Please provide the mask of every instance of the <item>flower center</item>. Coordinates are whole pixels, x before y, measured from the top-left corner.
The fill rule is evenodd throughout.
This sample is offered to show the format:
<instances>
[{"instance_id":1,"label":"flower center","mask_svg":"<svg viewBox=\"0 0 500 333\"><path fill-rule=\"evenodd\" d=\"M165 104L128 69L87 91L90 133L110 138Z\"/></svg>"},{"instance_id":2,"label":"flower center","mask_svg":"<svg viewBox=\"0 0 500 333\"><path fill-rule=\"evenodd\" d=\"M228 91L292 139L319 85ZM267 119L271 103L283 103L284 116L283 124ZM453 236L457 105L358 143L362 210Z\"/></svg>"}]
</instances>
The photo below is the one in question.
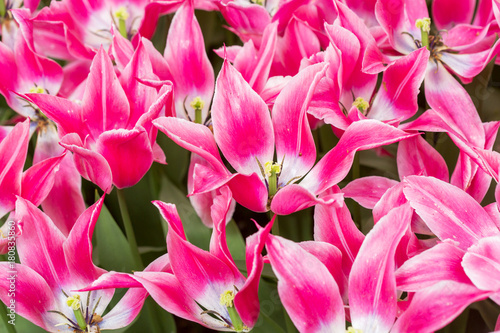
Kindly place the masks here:
<instances>
[{"instance_id":1,"label":"flower center","mask_svg":"<svg viewBox=\"0 0 500 333\"><path fill-rule=\"evenodd\" d=\"M35 93L42 94L46 92L44 88L40 86L35 85L34 87L30 88L29 93Z\"/></svg>"},{"instance_id":2,"label":"flower center","mask_svg":"<svg viewBox=\"0 0 500 333\"><path fill-rule=\"evenodd\" d=\"M118 26L120 34L125 38L127 38L128 37L126 25L126 21L130 16L129 12L127 10L124 6L120 6L114 14L115 18L118 19Z\"/></svg>"},{"instance_id":3,"label":"flower center","mask_svg":"<svg viewBox=\"0 0 500 333\"><path fill-rule=\"evenodd\" d=\"M235 292L231 290L227 290L220 295L220 304L226 307L228 311L234 331L239 332L245 331L243 329L248 329L243 323L241 319L234 306Z\"/></svg>"},{"instance_id":4,"label":"flower center","mask_svg":"<svg viewBox=\"0 0 500 333\"><path fill-rule=\"evenodd\" d=\"M364 114L365 114L369 107L369 103L361 97L357 97L353 103L352 105L358 109L358 110Z\"/></svg>"},{"instance_id":5,"label":"flower center","mask_svg":"<svg viewBox=\"0 0 500 333\"><path fill-rule=\"evenodd\" d=\"M202 111L204 106L204 102L199 96L195 98L190 102L190 106L195 110L195 123L201 124L202 122Z\"/></svg>"},{"instance_id":6,"label":"flower center","mask_svg":"<svg viewBox=\"0 0 500 333\"><path fill-rule=\"evenodd\" d=\"M360 329L356 329L351 326L346 330L346 333L362 333L364 332Z\"/></svg>"},{"instance_id":7,"label":"flower center","mask_svg":"<svg viewBox=\"0 0 500 333\"><path fill-rule=\"evenodd\" d=\"M99 304L101 298L100 297L90 313L89 311L90 307L90 296L91 292L88 292L85 306L83 306L80 295L76 294L70 296L63 291L62 291L66 298L66 304L73 312L74 318L67 317L63 312L52 310L48 311L57 314L65 318L65 322L60 323L54 326L67 326L75 332L99 332L100 330L98 324L102 321L102 317L94 312Z\"/></svg>"}]
</instances>

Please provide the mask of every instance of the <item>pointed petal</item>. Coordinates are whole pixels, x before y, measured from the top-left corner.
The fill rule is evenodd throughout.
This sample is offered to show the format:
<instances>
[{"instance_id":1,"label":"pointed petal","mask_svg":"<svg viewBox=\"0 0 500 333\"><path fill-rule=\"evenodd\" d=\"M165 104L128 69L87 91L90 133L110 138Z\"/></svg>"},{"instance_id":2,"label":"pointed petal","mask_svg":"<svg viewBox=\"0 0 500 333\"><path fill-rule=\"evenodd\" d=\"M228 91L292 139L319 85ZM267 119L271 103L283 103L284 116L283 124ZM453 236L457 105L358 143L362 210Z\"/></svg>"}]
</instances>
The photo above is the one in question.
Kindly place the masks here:
<instances>
[{"instance_id":1,"label":"pointed petal","mask_svg":"<svg viewBox=\"0 0 500 333\"><path fill-rule=\"evenodd\" d=\"M407 260L396 272L396 281L398 289L408 291L417 291L435 284L441 281L447 280L470 284L470 280L465 273L461 263L465 252L456 246L451 242L443 242Z\"/></svg>"},{"instance_id":2,"label":"pointed petal","mask_svg":"<svg viewBox=\"0 0 500 333\"><path fill-rule=\"evenodd\" d=\"M236 174L226 183L230 188L234 198L238 203L255 212L264 212L268 211L268 189L256 172L250 175Z\"/></svg>"},{"instance_id":3,"label":"pointed petal","mask_svg":"<svg viewBox=\"0 0 500 333\"><path fill-rule=\"evenodd\" d=\"M66 239L63 235L55 226L48 216L43 213L30 202L19 197L16 203L16 218L22 226L23 231L22 236L17 239L17 249L21 263L33 269L45 279L52 290L58 292L71 284L71 280L63 250L63 243Z\"/></svg>"},{"instance_id":4,"label":"pointed petal","mask_svg":"<svg viewBox=\"0 0 500 333\"><path fill-rule=\"evenodd\" d=\"M444 0L437 0L432 3L432 8L433 20L439 30L448 29L459 23L470 23L472 19L474 13L476 2L475 0L454 1Z\"/></svg>"},{"instance_id":5,"label":"pointed petal","mask_svg":"<svg viewBox=\"0 0 500 333\"><path fill-rule=\"evenodd\" d=\"M397 119L402 121L412 117L418 110L417 96L419 93L419 89L423 81L429 57L429 51L424 47L414 51L408 55L397 60L384 73L382 81L382 86L379 90L373 102L368 114L369 118L381 120L390 120Z\"/></svg>"},{"instance_id":6,"label":"pointed petal","mask_svg":"<svg viewBox=\"0 0 500 333\"><path fill-rule=\"evenodd\" d=\"M15 205L16 195L21 195L21 189L22 173L27 153L29 140L29 118L23 122L15 126L11 131L0 143L0 218L13 209Z\"/></svg>"},{"instance_id":7,"label":"pointed petal","mask_svg":"<svg viewBox=\"0 0 500 333\"><path fill-rule=\"evenodd\" d=\"M399 142L397 157L398 171L400 179L412 175L418 175L431 176L439 179L445 181L449 180L448 168L444 159L422 136L417 136Z\"/></svg>"},{"instance_id":8,"label":"pointed petal","mask_svg":"<svg viewBox=\"0 0 500 333\"><path fill-rule=\"evenodd\" d=\"M228 161L239 173L249 174L260 171L256 158L263 165L267 162L273 160L275 142L269 109L265 103L243 78L226 60L217 80L212 109L212 115L214 134L215 139L220 149ZM248 138L260 138L255 140Z\"/></svg>"},{"instance_id":9,"label":"pointed petal","mask_svg":"<svg viewBox=\"0 0 500 333\"><path fill-rule=\"evenodd\" d=\"M477 244L469 248L463 259L462 265L467 275L472 281L475 286L482 290L494 291L496 292L500 291L500 235L497 235L481 239Z\"/></svg>"},{"instance_id":10,"label":"pointed petal","mask_svg":"<svg viewBox=\"0 0 500 333\"><path fill-rule=\"evenodd\" d=\"M396 317L397 305L396 282L394 271L395 267L395 255L398 244L409 226L412 212L411 207L407 204L392 210L378 222L366 237L360 249L352 268L349 279L349 293L350 313L353 326L366 332L388 332L392 326Z\"/></svg>"},{"instance_id":11,"label":"pointed petal","mask_svg":"<svg viewBox=\"0 0 500 333\"><path fill-rule=\"evenodd\" d=\"M489 297L486 292L481 291L469 284L458 283L453 281L443 281L435 285L415 294L410 305L407 309L398 319L391 331L397 333L403 332L407 333L428 332L433 332L442 328L448 324L466 308L469 304Z\"/></svg>"},{"instance_id":12,"label":"pointed petal","mask_svg":"<svg viewBox=\"0 0 500 333\"><path fill-rule=\"evenodd\" d=\"M42 276L28 266L12 263L0 262L0 298L8 308L14 300L14 311L7 310L15 315L19 315L27 319L36 325L41 327L46 330L49 329L46 316L48 310L52 310L57 308L52 290ZM11 297L14 288L15 298ZM6 315L11 319L9 315Z\"/></svg>"},{"instance_id":13,"label":"pointed petal","mask_svg":"<svg viewBox=\"0 0 500 333\"><path fill-rule=\"evenodd\" d=\"M305 250L298 244L280 237L269 235L266 245L272 268L278 278L278 290L280 298L292 321L300 332L345 332L344 309L342 299L337 284L328 270L319 259Z\"/></svg>"},{"instance_id":14,"label":"pointed petal","mask_svg":"<svg viewBox=\"0 0 500 333\"><path fill-rule=\"evenodd\" d=\"M73 152L76 167L82 176L86 179L91 181L100 187L103 191L107 192L111 190L113 179L112 173L109 164L103 156L91 150L84 148L82 141L74 132L63 137L60 142L63 147Z\"/></svg>"},{"instance_id":15,"label":"pointed petal","mask_svg":"<svg viewBox=\"0 0 500 333\"><path fill-rule=\"evenodd\" d=\"M411 176L404 179L404 193L411 205L422 218L434 234L436 234L441 240L450 239L457 242L457 246L465 250L476 242L481 238L496 234L498 230L495 224L481 206L470 196L458 188L452 185L431 177L421 177ZM481 224L476 222L481 220Z\"/></svg>"},{"instance_id":16,"label":"pointed petal","mask_svg":"<svg viewBox=\"0 0 500 333\"><path fill-rule=\"evenodd\" d=\"M359 150L365 150L396 142L410 137L415 135L404 132L389 125L373 120L362 120L354 123L347 129L337 145L321 159L302 181L300 184L314 193L320 193L339 182L346 176L351 166L354 157L354 153ZM376 138L371 133L377 133Z\"/></svg>"},{"instance_id":17,"label":"pointed petal","mask_svg":"<svg viewBox=\"0 0 500 333\"><path fill-rule=\"evenodd\" d=\"M342 190L346 198L351 198L367 209L373 209L385 192L390 188L398 184L398 182L388 178L376 176L365 177L356 179L348 183ZM412 139L408 139L401 142L399 146L401 150L401 143Z\"/></svg>"},{"instance_id":18,"label":"pointed petal","mask_svg":"<svg viewBox=\"0 0 500 333\"><path fill-rule=\"evenodd\" d=\"M425 94L429 104L440 116L446 123L470 142L478 147L484 147L485 139L485 135L481 120L468 94L465 90L451 75L443 66L436 66L435 62L430 62L427 68L427 72L425 80Z\"/></svg>"},{"instance_id":19,"label":"pointed petal","mask_svg":"<svg viewBox=\"0 0 500 333\"><path fill-rule=\"evenodd\" d=\"M272 118L276 145L277 161L283 161L280 177L280 182L286 183L293 178L304 175L311 169L315 162L316 158L316 151L306 112L313 95L316 86L324 75L328 67L323 64L317 64L308 67L301 71L286 85L277 98L274 105L272 113Z\"/></svg>"}]
</instances>

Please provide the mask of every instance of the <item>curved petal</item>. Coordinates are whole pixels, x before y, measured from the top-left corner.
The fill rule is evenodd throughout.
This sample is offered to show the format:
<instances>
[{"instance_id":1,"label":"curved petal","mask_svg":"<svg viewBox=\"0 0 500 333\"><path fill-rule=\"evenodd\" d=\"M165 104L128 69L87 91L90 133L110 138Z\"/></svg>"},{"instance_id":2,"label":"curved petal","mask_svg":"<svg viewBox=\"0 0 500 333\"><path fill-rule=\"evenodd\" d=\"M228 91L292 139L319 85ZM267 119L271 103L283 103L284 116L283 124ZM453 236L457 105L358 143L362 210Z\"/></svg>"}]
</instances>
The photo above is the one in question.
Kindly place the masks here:
<instances>
[{"instance_id":1,"label":"curved petal","mask_svg":"<svg viewBox=\"0 0 500 333\"><path fill-rule=\"evenodd\" d=\"M101 134L97 141L97 152L106 159L112 173L113 184L120 188L129 187L134 185L146 174L153 162L153 155L151 145L147 133L141 128L135 128L131 130L119 129L107 131Z\"/></svg>"},{"instance_id":2,"label":"curved petal","mask_svg":"<svg viewBox=\"0 0 500 333\"><path fill-rule=\"evenodd\" d=\"M481 239L478 243L470 248L465 255L462 262L462 265L467 275L478 289L499 292L500 290L500 235L496 235L494 236Z\"/></svg>"},{"instance_id":3,"label":"curved petal","mask_svg":"<svg viewBox=\"0 0 500 333\"><path fill-rule=\"evenodd\" d=\"M226 183L230 188L234 198L238 203L255 212L264 212L268 211L268 189L261 179L255 172L250 175L236 174Z\"/></svg>"},{"instance_id":4,"label":"curved petal","mask_svg":"<svg viewBox=\"0 0 500 333\"><path fill-rule=\"evenodd\" d=\"M471 23L475 8L476 2L475 0L463 0L459 1L441 0L435 0L432 4L432 8L433 20L439 30L448 29L459 23Z\"/></svg>"},{"instance_id":5,"label":"curved petal","mask_svg":"<svg viewBox=\"0 0 500 333\"><path fill-rule=\"evenodd\" d=\"M358 178L348 183L342 190L345 197L353 199L362 206L368 209L373 209L382 196L388 189L398 184L398 182L388 178L376 176L367 176L369 177ZM407 141L412 139L408 139L401 142Z\"/></svg>"},{"instance_id":6,"label":"curved petal","mask_svg":"<svg viewBox=\"0 0 500 333\"><path fill-rule=\"evenodd\" d=\"M212 115L214 134L215 139L220 149L227 160L239 173L248 174L260 171L257 159L262 166L267 162L273 160L275 139L273 132L273 127L268 107L258 94L254 91L238 72L226 60L217 79L212 110Z\"/></svg>"},{"instance_id":7,"label":"curved petal","mask_svg":"<svg viewBox=\"0 0 500 333\"><path fill-rule=\"evenodd\" d=\"M344 307L337 283L328 270L320 260L305 250L298 244L280 237L269 235L266 245L272 268L278 278L278 290L281 300L291 319L300 332L345 332Z\"/></svg>"}]
</instances>

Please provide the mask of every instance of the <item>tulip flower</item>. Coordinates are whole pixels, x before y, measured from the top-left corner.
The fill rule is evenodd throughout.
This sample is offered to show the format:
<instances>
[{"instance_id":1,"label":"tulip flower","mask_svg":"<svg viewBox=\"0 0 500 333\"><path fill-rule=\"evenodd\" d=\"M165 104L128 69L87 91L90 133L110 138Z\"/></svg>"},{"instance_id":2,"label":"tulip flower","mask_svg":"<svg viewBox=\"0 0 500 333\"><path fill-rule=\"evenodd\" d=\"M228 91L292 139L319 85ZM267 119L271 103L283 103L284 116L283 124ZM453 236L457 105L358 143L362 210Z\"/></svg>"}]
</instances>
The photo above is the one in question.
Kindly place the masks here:
<instances>
[{"instance_id":1,"label":"tulip flower","mask_svg":"<svg viewBox=\"0 0 500 333\"><path fill-rule=\"evenodd\" d=\"M35 104L58 125L58 130L63 136L60 142L62 146L73 152L77 169L83 177L93 182L105 191L110 191L113 184L121 188L132 186L138 182L149 169L154 160L164 163L164 155L155 142L157 132L150 122L160 115L166 102L170 99L171 85L164 84L159 93L153 88L139 83L135 78L151 73L151 64L144 48L140 46L118 80L108 55L102 48L94 58L82 101L78 103L62 98L38 94L26 94L27 98Z\"/></svg>"},{"instance_id":2,"label":"tulip flower","mask_svg":"<svg viewBox=\"0 0 500 333\"><path fill-rule=\"evenodd\" d=\"M83 213L76 222L68 237L64 236L48 217L27 200L18 197L16 204L16 224L22 225L23 233L16 240L20 264L1 262L0 299L6 304L11 304L11 299L15 301L17 313L49 332L97 332L101 329L115 329L123 327L132 322L138 313L147 294L130 293L124 296L111 312L102 316L115 290L106 290L87 292L76 292L91 283L107 271L95 266L92 261L92 233L103 203L104 197ZM9 293L9 282L15 280L15 296Z\"/></svg>"}]
</instances>

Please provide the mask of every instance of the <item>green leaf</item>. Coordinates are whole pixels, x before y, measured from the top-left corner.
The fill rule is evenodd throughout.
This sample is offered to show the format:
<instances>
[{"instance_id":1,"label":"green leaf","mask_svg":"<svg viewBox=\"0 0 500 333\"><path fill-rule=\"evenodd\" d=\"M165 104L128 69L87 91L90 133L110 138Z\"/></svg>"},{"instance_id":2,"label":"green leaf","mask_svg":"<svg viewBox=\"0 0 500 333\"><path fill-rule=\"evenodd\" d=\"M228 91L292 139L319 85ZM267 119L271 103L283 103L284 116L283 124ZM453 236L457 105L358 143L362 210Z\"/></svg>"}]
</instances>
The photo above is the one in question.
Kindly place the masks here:
<instances>
[{"instance_id":1,"label":"green leaf","mask_svg":"<svg viewBox=\"0 0 500 333\"><path fill-rule=\"evenodd\" d=\"M228 247L231 254L234 260L245 260L245 249L246 251L245 242L240 231L237 226L234 220L231 220L226 227L226 238Z\"/></svg>"},{"instance_id":2,"label":"green leaf","mask_svg":"<svg viewBox=\"0 0 500 333\"><path fill-rule=\"evenodd\" d=\"M211 229L207 228L201 221L191 204L185 193L178 189L167 177L163 177L162 181L160 194L159 196L160 200L169 203L175 204L179 215L183 224L186 236L189 242L202 249L208 250L211 234Z\"/></svg>"},{"instance_id":3,"label":"green leaf","mask_svg":"<svg viewBox=\"0 0 500 333\"><path fill-rule=\"evenodd\" d=\"M107 270L110 270L122 272L132 272L134 265L132 257L132 254L127 241L123 233L113 218L105 205L103 205L100 215L95 228L95 233L97 245L97 258L100 266Z\"/></svg>"}]
</instances>

